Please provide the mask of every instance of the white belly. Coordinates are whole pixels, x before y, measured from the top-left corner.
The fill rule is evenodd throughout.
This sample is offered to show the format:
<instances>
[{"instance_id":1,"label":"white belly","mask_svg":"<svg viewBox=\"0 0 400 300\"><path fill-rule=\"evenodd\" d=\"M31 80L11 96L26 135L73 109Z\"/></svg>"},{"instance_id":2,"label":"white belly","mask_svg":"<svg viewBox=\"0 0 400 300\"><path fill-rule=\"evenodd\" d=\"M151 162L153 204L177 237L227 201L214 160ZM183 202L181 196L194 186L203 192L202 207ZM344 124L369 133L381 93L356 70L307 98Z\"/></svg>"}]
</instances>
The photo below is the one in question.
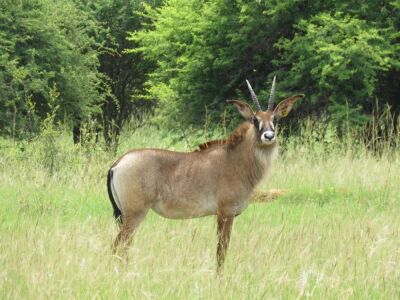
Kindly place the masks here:
<instances>
[{"instance_id":1,"label":"white belly","mask_svg":"<svg viewBox=\"0 0 400 300\"><path fill-rule=\"evenodd\" d=\"M152 209L160 215L166 218L177 219L185 219L194 218L211 215L215 215L217 211L217 206L215 197L209 197L205 199L188 199L172 200L160 199L153 204Z\"/></svg>"}]
</instances>

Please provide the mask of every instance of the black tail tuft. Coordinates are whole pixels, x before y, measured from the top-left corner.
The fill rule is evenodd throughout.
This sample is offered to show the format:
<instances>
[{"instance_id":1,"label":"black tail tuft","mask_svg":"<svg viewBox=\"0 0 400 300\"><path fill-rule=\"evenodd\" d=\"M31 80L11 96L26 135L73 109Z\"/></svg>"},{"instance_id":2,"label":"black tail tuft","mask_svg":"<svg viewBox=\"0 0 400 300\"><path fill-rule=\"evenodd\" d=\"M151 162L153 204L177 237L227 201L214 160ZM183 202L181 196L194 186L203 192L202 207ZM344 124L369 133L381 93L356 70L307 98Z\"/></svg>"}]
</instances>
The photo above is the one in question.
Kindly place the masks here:
<instances>
[{"instance_id":1,"label":"black tail tuft","mask_svg":"<svg viewBox=\"0 0 400 300\"><path fill-rule=\"evenodd\" d=\"M116 204L114 197L112 193L112 189L111 188L113 173L112 169L110 169L107 176L107 186L109 198L111 202L114 211L113 213L116 220L120 223L122 223L122 217L121 219L122 214L120 210Z\"/></svg>"}]
</instances>

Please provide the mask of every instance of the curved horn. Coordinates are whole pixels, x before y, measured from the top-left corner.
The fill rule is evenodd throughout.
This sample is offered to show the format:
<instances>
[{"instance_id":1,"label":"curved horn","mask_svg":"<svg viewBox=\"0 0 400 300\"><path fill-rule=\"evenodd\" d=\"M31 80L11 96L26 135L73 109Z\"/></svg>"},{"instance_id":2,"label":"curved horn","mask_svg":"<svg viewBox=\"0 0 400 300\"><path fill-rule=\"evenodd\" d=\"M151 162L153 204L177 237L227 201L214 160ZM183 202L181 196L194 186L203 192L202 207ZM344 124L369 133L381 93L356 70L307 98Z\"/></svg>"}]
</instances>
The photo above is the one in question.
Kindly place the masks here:
<instances>
[{"instance_id":1,"label":"curved horn","mask_svg":"<svg viewBox=\"0 0 400 300\"><path fill-rule=\"evenodd\" d=\"M248 80L246 80L246 82L250 92L252 100L253 100L256 106L257 111L261 111L261 107L258 100L256 95L253 90Z\"/></svg>"},{"instance_id":2,"label":"curved horn","mask_svg":"<svg viewBox=\"0 0 400 300\"><path fill-rule=\"evenodd\" d=\"M275 92L276 80L276 76L274 76L271 89L270 96L268 103L268 111L273 111L274 104L275 98Z\"/></svg>"}]
</instances>

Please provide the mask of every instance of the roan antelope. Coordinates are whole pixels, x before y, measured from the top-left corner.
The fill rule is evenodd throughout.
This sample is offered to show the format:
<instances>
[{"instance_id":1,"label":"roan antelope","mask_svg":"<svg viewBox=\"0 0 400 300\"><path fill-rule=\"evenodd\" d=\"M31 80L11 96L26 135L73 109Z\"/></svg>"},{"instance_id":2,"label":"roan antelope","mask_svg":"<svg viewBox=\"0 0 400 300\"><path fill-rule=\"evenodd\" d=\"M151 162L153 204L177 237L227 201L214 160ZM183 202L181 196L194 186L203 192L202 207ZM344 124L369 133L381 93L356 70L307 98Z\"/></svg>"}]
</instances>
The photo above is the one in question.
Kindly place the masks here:
<instances>
[{"instance_id":1,"label":"roan antelope","mask_svg":"<svg viewBox=\"0 0 400 300\"><path fill-rule=\"evenodd\" d=\"M194 218L217 214L217 273L224 262L234 218L244 211L247 206L252 192L269 171L278 152L274 120L287 115L297 100L301 99L304 95L294 95L280 102L274 110L275 78L274 78L267 110L263 112L257 98L248 81L247 84L256 107L255 113L247 103L237 100L229 100L246 120L225 140L210 141L200 145L198 150L187 153L156 149L140 149L130 151L117 160L111 167L108 173L107 184L109 196L114 210L114 215L121 223L120 231L114 243L114 252L121 243L126 248L129 244L133 234L150 209L166 218L177 219Z\"/></svg>"}]
</instances>

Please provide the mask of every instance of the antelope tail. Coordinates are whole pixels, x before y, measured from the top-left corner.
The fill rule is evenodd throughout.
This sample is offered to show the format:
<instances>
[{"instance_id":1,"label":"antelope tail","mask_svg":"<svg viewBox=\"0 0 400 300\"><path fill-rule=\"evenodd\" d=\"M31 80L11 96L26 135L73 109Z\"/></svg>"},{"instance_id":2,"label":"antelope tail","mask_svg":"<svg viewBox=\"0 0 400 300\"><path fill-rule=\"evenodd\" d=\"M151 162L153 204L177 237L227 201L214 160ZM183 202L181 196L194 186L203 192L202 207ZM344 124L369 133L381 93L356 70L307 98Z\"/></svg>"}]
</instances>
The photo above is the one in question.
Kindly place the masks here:
<instances>
[{"instance_id":1,"label":"antelope tail","mask_svg":"<svg viewBox=\"0 0 400 300\"><path fill-rule=\"evenodd\" d=\"M113 177L113 172L112 168L111 168L108 173L107 178L107 186L109 198L111 202L114 211L113 213L115 218L118 223L122 224L122 217L121 219L122 214L120 209L117 205L114 197L113 190L113 181L112 183Z\"/></svg>"}]
</instances>

